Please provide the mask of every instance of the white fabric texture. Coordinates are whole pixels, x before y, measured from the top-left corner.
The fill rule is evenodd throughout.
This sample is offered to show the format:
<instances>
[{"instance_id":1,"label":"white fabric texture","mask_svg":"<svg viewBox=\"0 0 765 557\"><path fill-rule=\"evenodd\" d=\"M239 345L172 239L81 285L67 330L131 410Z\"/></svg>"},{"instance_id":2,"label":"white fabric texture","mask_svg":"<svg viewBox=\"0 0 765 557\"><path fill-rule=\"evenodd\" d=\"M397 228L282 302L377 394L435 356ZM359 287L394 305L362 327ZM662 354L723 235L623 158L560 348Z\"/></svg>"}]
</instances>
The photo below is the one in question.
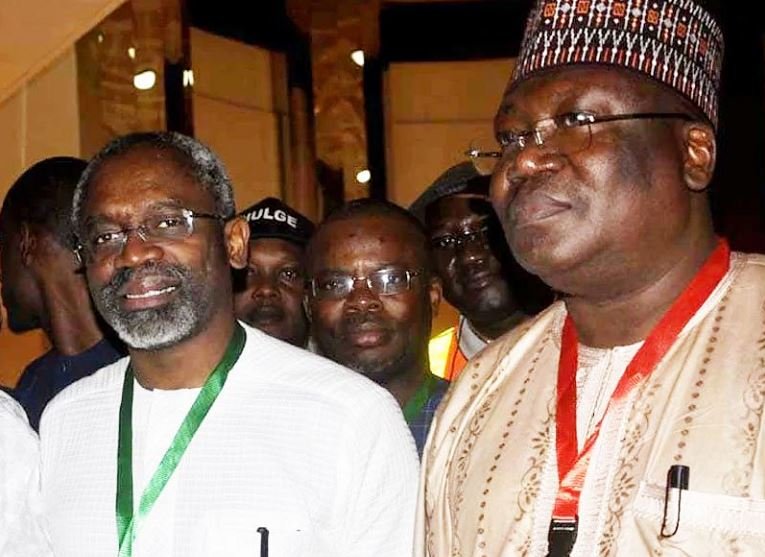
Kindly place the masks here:
<instances>
[{"instance_id":1,"label":"white fabric texture","mask_svg":"<svg viewBox=\"0 0 765 557\"><path fill-rule=\"evenodd\" d=\"M469 360L483 349L487 344L474 330L467 319L461 314L459 318L458 330L459 348L460 350L467 360Z\"/></svg>"},{"instance_id":2,"label":"white fabric texture","mask_svg":"<svg viewBox=\"0 0 765 557\"><path fill-rule=\"evenodd\" d=\"M28 424L26 416L20 405L4 392L0 391L0 557L42 557L51 555L48 541L41 524L39 489L39 449L36 435Z\"/></svg>"},{"instance_id":3,"label":"white fabric texture","mask_svg":"<svg viewBox=\"0 0 765 557\"><path fill-rule=\"evenodd\" d=\"M246 326L247 343L226 384L150 514L138 529L133 553L134 557L250 557L259 555L261 526L269 530L269 556L411 556L418 469L418 460L413 441L396 401L385 391L358 374ZM117 437L121 388L127 363L126 358L69 387L48 406L41 423L42 487L56 557L101 557L117 553L115 510ZM149 391L137 387L134 400L133 454L135 485L134 504L199 390Z\"/></svg>"}]
</instances>

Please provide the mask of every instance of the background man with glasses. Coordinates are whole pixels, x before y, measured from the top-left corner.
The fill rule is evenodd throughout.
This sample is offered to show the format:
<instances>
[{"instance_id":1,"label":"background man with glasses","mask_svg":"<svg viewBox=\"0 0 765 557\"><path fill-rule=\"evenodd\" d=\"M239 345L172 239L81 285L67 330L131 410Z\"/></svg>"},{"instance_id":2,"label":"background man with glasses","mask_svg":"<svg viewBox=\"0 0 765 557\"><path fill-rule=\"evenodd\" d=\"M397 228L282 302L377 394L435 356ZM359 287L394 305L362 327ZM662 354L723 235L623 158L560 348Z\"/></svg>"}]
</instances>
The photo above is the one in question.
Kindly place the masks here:
<instances>
[{"instance_id":1,"label":"background man with glasses","mask_svg":"<svg viewBox=\"0 0 765 557\"><path fill-rule=\"evenodd\" d=\"M331 214L318 228L309 245L308 255L309 289L308 297L313 338L321 354L364 375L388 389L401 406L416 442L418 451L422 450L434 412L449 384L429 373L428 344L433 313L437 311L441 296L441 283L431 270L427 238L419 222L405 210L389 202L362 199L348 203Z\"/></svg>"},{"instance_id":2,"label":"background man with glasses","mask_svg":"<svg viewBox=\"0 0 765 557\"><path fill-rule=\"evenodd\" d=\"M715 165L715 135L723 40L719 26L700 2L692 0L606 1L537 0L532 11L516 67L495 118L497 146L491 196L516 260L561 293L562 301L489 346L469 367L470 375L457 382L433 424L425 455L424 485L419 508L418 555L688 555L765 554L764 428L763 324L765 320L765 258L730 252L727 243L714 235L706 191Z\"/></svg>"},{"instance_id":3,"label":"background man with glasses","mask_svg":"<svg viewBox=\"0 0 765 557\"><path fill-rule=\"evenodd\" d=\"M458 325L446 330L432 339L430 345L431 368L433 373L450 381L456 379L466 363L489 343L517 325L528 316L536 313L551 302L551 292L541 281L521 268L510 253L499 222L489 200L489 177L480 175L469 161L448 168L410 207L410 211L424 224L430 240L435 270L441 278L445 298L461 313Z\"/></svg>"},{"instance_id":4,"label":"background man with glasses","mask_svg":"<svg viewBox=\"0 0 765 557\"><path fill-rule=\"evenodd\" d=\"M152 556L184 557L409 555L411 546L418 463L407 427L390 395L346 369L235 321L230 267L241 269L247 264L248 224L235 216L232 186L219 160L210 150L191 138L170 132L126 135L111 142L88 164L75 193L72 217L89 286L98 311L128 346L130 356L65 389L50 405L41 423L42 490L53 549L57 557Z\"/></svg>"}]
</instances>

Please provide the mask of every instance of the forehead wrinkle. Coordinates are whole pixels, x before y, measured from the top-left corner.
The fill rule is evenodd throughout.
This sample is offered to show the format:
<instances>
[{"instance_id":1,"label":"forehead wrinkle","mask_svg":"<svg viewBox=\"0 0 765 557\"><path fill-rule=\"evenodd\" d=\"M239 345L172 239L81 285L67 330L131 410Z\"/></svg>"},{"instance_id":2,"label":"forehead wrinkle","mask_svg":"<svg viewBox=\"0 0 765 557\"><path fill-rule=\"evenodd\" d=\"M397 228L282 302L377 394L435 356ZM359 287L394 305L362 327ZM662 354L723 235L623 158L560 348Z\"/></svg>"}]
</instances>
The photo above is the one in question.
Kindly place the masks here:
<instances>
[{"instance_id":1,"label":"forehead wrinkle","mask_svg":"<svg viewBox=\"0 0 765 557\"><path fill-rule=\"evenodd\" d=\"M108 222L113 220L117 217L124 217L125 220L131 220L138 215L138 218L151 212L156 210L167 209L176 209L185 208L183 203L179 199L171 197L159 200L144 200L136 206L126 206L120 207L113 211L91 215L86 215L83 222L86 226L103 222Z\"/></svg>"}]
</instances>

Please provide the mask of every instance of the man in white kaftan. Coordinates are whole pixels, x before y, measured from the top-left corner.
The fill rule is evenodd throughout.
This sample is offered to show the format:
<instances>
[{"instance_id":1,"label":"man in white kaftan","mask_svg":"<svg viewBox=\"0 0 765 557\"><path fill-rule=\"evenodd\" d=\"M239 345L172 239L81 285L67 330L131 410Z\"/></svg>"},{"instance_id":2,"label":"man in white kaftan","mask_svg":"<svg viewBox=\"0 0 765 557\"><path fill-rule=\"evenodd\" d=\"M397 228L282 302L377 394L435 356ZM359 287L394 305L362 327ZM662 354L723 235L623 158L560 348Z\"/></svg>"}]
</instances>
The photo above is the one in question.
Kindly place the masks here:
<instances>
[{"instance_id":1,"label":"man in white kaftan","mask_svg":"<svg viewBox=\"0 0 765 557\"><path fill-rule=\"evenodd\" d=\"M259 556L262 526L269 530L269 555L283 557L381 555L409 557L417 488L417 455L395 399L356 373L244 325L248 340L220 395L158 501L138 531L133 554L137 556L232 557ZM68 388L46 411L42 424L43 482L51 532L58 557L98 557L117 554L115 512L119 404L127 358ZM141 493L200 389L148 390L136 382L133 418L134 493Z\"/></svg>"},{"instance_id":2,"label":"man in white kaftan","mask_svg":"<svg viewBox=\"0 0 765 557\"><path fill-rule=\"evenodd\" d=\"M42 494L55 557L353 557L379 555L409 557L412 547L418 464L414 443L396 402L388 393L354 372L236 321L230 267L241 269L247 264L249 227L235 212L231 184L218 157L197 140L175 133L136 133L113 140L88 165L74 195L73 223L80 241L80 252L94 305L128 347L129 356L62 391L48 407L41 421Z\"/></svg>"}]
</instances>

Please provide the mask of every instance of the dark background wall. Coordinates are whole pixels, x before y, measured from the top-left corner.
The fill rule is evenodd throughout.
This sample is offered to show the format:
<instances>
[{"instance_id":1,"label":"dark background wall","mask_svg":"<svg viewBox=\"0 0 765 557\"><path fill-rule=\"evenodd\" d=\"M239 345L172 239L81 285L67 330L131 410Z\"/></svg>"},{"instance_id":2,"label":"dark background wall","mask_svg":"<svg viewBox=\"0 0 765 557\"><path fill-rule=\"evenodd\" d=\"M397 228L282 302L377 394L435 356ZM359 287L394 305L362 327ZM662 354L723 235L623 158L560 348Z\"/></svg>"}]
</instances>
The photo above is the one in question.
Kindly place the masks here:
<instances>
[{"instance_id":1,"label":"dark background wall","mask_svg":"<svg viewBox=\"0 0 765 557\"><path fill-rule=\"evenodd\" d=\"M727 2L726 10L720 9L724 2L709 1L709 8L722 23L726 39L718 143L718 165L710 193L715 221L719 232L729 237L735 249L765 252L765 55L765 18L756 16L749 8L760 2ZM368 58L368 67L364 69L370 166L379 168L375 175L384 177L384 140L382 110L383 102L380 76L390 62L407 61L467 60L514 57L517 53L526 15L532 2L528 0L484 0L460 2L383 3L380 13L380 55ZM295 45L297 34L286 13L284 0L260 0L256 2L188 0L191 24L222 35L277 50L286 50ZM385 183L376 183L371 194L385 196Z\"/></svg>"}]
</instances>

